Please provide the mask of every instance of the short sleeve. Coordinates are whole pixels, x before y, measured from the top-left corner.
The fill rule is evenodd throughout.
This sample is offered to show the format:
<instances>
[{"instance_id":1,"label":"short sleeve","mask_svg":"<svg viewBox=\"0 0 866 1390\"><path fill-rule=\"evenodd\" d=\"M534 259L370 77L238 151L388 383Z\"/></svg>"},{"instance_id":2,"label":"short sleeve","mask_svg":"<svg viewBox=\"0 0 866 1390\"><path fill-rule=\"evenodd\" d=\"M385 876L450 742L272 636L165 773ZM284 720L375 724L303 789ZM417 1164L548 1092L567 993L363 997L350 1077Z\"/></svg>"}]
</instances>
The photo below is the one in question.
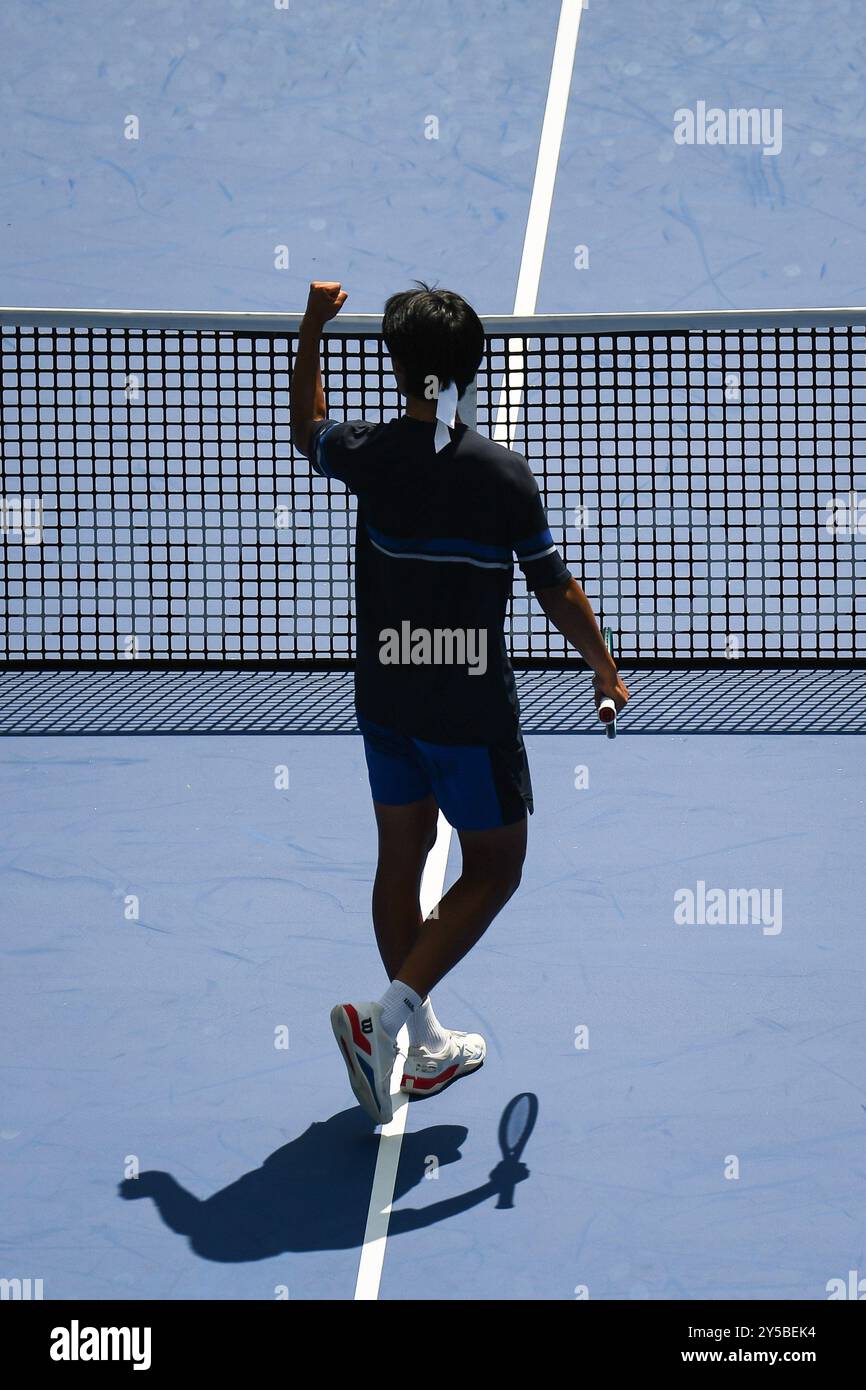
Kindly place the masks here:
<instances>
[{"instance_id":1,"label":"short sleeve","mask_svg":"<svg viewBox=\"0 0 866 1390\"><path fill-rule=\"evenodd\" d=\"M536 480L525 460L521 458L514 484L511 500L511 546L530 591L567 584L572 577L553 540Z\"/></svg>"},{"instance_id":2,"label":"short sleeve","mask_svg":"<svg viewBox=\"0 0 866 1390\"><path fill-rule=\"evenodd\" d=\"M371 444L374 436L381 427L366 421L337 422L326 418L314 426L311 436L309 456L313 469L323 477L344 483L353 493L364 487L365 472L371 463Z\"/></svg>"}]
</instances>

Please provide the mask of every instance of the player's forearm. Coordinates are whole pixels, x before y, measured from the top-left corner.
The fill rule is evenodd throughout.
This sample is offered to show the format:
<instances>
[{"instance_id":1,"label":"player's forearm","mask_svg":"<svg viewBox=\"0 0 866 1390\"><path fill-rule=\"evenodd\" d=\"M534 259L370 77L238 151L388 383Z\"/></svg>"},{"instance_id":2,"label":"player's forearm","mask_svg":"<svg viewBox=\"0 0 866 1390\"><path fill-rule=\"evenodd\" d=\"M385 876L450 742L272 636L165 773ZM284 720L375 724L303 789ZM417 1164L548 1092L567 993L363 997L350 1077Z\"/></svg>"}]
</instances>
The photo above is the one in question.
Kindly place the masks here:
<instances>
[{"instance_id":1,"label":"player's forearm","mask_svg":"<svg viewBox=\"0 0 866 1390\"><path fill-rule=\"evenodd\" d=\"M327 410L321 377L320 356L322 328L306 315L301 324L293 368L290 396L291 430L294 444L306 453L312 423L326 418Z\"/></svg>"},{"instance_id":2,"label":"player's forearm","mask_svg":"<svg viewBox=\"0 0 866 1390\"><path fill-rule=\"evenodd\" d=\"M537 590L536 596L549 621L561 632L571 646L578 651L597 674L612 673L616 670L615 664L608 651L591 606L580 584L573 578L567 587Z\"/></svg>"}]
</instances>

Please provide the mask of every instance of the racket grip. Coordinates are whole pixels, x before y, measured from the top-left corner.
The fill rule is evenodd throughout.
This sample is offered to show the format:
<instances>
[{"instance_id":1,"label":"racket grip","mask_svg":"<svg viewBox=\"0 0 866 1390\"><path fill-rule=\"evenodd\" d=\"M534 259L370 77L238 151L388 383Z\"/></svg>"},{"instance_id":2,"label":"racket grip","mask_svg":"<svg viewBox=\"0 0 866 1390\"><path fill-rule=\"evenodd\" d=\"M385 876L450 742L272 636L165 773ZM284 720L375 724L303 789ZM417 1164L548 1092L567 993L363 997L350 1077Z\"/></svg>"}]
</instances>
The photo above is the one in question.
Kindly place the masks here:
<instances>
[{"instance_id":1,"label":"racket grip","mask_svg":"<svg viewBox=\"0 0 866 1390\"><path fill-rule=\"evenodd\" d=\"M508 1184L501 1190L496 1203L495 1209L512 1209L514 1206L514 1185Z\"/></svg>"},{"instance_id":2,"label":"racket grip","mask_svg":"<svg viewBox=\"0 0 866 1390\"><path fill-rule=\"evenodd\" d=\"M614 701L608 697L601 701L598 710L599 719L606 725L606 735L608 739L616 739L616 723L617 713ZM609 653L614 656L613 629L606 626L603 630L603 639Z\"/></svg>"}]
</instances>

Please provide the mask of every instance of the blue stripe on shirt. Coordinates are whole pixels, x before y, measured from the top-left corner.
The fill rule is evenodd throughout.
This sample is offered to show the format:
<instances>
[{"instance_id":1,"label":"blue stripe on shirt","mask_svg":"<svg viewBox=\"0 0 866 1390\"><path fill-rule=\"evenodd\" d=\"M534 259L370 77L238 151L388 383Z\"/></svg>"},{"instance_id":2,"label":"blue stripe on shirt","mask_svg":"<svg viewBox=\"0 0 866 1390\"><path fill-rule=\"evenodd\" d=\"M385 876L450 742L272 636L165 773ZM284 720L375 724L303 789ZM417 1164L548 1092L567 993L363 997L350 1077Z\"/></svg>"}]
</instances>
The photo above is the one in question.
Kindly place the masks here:
<instances>
[{"instance_id":1,"label":"blue stripe on shirt","mask_svg":"<svg viewBox=\"0 0 866 1390\"><path fill-rule=\"evenodd\" d=\"M534 552L547 553L554 544L550 529L546 529L531 537L514 543L514 550L518 558L530 558Z\"/></svg>"},{"instance_id":2,"label":"blue stripe on shirt","mask_svg":"<svg viewBox=\"0 0 866 1390\"><path fill-rule=\"evenodd\" d=\"M423 558L435 558L448 557L495 561L508 565L511 560L511 551L505 546L488 545L465 538L397 538L389 536L375 529L367 522L367 531L373 541L381 548L396 555L409 554Z\"/></svg>"},{"instance_id":3,"label":"blue stripe on shirt","mask_svg":"<svg viewBox=\"0 0 866 1390\"><path fill-rule=\"evenodd\" d=\"M336 422L332 422L325 428L320 430L317 436L314 448L312 463L316 472L329 479L333 477L327 465L323 446L325 437L336 427Z\"/></svg>"}]
</instances>

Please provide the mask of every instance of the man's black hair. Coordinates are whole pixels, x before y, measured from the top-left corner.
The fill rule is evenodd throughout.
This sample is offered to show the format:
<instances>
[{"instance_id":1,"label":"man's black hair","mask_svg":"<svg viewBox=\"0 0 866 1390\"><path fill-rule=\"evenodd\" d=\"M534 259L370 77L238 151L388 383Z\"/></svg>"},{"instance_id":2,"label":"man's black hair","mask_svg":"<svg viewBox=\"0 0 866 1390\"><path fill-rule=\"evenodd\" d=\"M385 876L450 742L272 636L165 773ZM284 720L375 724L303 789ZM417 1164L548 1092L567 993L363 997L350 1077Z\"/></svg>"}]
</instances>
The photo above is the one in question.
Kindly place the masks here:
<instances>
[{"instance_id":1,"label":"man's black hair","mask_svg":"<svg viewBox=\"0 0 866 1390\"><path fill-rule=\"evenodd\" d=\"M436 398L437 388L431 389L431 378L441 391L455 382L460 398L476 376L484 351L484 331L480 320L470 305L458 294L416 281L417 289L395 293L386 302L383 320L383 336L388 351L405 371L407 394L420 398Z\"/></svg>"}]
</instances>

